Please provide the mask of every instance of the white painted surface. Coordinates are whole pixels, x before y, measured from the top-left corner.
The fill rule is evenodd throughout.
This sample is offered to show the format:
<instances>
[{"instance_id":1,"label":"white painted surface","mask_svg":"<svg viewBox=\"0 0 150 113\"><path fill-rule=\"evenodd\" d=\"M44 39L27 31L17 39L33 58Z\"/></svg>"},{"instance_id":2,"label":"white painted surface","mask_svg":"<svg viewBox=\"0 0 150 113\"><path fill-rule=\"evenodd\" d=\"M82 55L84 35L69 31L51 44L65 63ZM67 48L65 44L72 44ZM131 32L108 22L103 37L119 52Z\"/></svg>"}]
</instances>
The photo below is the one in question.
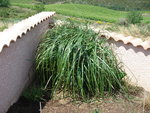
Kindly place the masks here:
<instances>
[{"instance_id":1,"label":"white painted surface","mask_svg":"<svg viewBox=\"0 0 150 113\"><path fill-rule=\"evenodd\" d=\"M4 47L1 53L0 54L0 113L6 113L8 109L13 103L17 101L23 90L30 81L32 73L33 64L35 60L35 56L36 50L42 34L48 29L51 18L47 18L49 19L45 20L29 31L26 34L20 38L15 41L17 42L11 42L9 46L10 47ZM16 32L15 30L14 33Z\"/></svg>"},{"instance_id":2,"label":"white painted surface","mask_svg":"<svg viewBox=\"0 0 150 113\"><path fill-rule=\"evenodd\" d=\"M119 59L123 64L125 71L127 74L127 75L131 81L130 82L136 85L144 88L145 90L150 92L150 49L146 50L145 50L141 47L134 47L133 45L129 44L125 44L122 42L121 41L117 42L113 40L110 41L113 47L113 49L115 53Z\"/></svg>"}]
</instances>

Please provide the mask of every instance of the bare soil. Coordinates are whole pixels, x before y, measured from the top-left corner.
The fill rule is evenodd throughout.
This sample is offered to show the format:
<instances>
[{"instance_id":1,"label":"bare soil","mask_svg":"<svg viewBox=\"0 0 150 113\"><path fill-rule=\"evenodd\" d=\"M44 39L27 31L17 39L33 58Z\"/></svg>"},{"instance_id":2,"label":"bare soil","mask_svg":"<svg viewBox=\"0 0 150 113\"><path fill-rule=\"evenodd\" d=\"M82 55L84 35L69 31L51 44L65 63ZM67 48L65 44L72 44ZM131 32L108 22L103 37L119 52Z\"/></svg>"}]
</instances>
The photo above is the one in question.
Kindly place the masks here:
<instances>
[{"instance_id":1,"label":"bare soil","mask_svg":"<svg viewBox=\"0 0 150 113\"><path fill-rule=\"evenodd\" d=\"M72 99L68 98L57 99L48 101L44 107L42 111L42 113L150 113L150 110L143 107L143 97L140 95L133 96L126 98L123 95L119 94L115 97L113 97L111 96L104 99L95 100L90 102L73 101Z\"/></svg>"},{"instance_id":2,"label":"bare soil","mask_svg":"<svg viewBox=\"0 0 150 113\"><path fill-rule=\"evenodd\" d=\"M26 98L22 97L12 106L10 108L7 113L150 113L150 107L145 107L143 103L144 101L144 95L141 91L140 93L134 93L127 96L127 95L122 94L118 94L114 96L106 96L106 97L102 99L102 98L90 100L89 102L85 102L74 100L69 97L63 97L62 94L58 94L54 99L49 100L46 102L43 101L43 102L27 100ZM41 106L40 108L40 104L41 102Z\"/></svg>"}]
</instances>

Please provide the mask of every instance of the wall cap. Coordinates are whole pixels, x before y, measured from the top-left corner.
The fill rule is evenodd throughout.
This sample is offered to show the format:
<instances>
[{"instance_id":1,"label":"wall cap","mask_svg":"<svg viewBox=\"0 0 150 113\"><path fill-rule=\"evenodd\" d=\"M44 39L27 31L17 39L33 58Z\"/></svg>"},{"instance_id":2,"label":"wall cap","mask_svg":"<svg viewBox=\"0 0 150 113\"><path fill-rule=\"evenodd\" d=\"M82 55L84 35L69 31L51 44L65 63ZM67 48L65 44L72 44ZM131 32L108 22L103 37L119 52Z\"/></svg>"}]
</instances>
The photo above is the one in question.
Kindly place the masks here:
<instances>
[{"instance_id":1,"label":"wall cap","mask_svg":"<svg viewBox=\"0 0 150 113\"><path fill-rule=\"evenodd\" d=\"M133 37L131 36L127 36L127 37L122 34L120 34L112 32L113 33L108 32L104 32L99 34L101 35L99 36L104 37L110 40L111 39L112 39L117 42L121 41L122 42L125 44L130 44L134 46L135 47L141 47L145 50L146 50L150 49L150 41L143 41L142 39Z\"/></svg>"},{"instance_id":2,"label":"wall cap","mask_svg":"<svg viewBox=\"0 0 150 113\"><path fill-rule=\"evenodd\" d=\"M56 13L54 12L42 12L37 14L36 14L32 16L17 23L7 29L6 29L2 32L0 32L0 53L1 53L4 47L9 47L11 42L16 42L17 39L20 38L33 28L44 21L48 19Z\"/></svg>"}]
</instances>

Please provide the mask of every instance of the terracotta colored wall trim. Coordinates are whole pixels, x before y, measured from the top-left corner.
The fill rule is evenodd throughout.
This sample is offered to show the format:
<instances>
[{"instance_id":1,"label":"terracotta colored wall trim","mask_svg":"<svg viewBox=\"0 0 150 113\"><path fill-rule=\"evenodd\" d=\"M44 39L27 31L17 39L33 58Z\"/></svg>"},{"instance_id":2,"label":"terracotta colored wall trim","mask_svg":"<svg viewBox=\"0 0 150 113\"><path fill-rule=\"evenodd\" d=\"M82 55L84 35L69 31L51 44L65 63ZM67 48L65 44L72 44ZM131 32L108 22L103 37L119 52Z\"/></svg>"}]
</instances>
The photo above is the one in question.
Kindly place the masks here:
<instances>
[{"instance_id":1,"label":"terracotta colored wall trim","mask_svg":"<svg viewBox=\"0 0 150 113\"><path fill-rule=\"evenodd\" d=\"M33 65L35 61L35 56L37 48L43 33L45 33L49 28L49 23L50 23L52 19L51 18L54 14L54 12L42 12L18 23L11 27L12 28L7 29L0 33L0 113L6 113L8 109L13 103L17 101L23 90L29 83L32 77L33 69Z\"/></svg>"}]
</instances>

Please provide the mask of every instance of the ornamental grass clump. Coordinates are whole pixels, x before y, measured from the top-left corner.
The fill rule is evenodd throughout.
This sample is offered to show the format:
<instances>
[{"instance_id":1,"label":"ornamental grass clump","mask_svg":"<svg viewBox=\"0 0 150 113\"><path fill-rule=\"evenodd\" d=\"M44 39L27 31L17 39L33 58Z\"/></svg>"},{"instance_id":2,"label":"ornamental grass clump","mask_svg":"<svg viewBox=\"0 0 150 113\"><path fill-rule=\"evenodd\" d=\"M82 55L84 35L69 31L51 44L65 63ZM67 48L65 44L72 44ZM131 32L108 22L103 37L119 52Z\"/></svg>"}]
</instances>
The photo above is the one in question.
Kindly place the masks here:
<instances>
[{"instance_id":1,"label":"ornamental grass clump","mask_svg":"<svg viewBox=\"0 0 150 113\"><path fill-rule=\"evenodd\" d=\"M77 25L70 23L61 26L57 26L47 32L45 36L40 44L38 48L36 60L36 67L39 79L41 84L52 91L52 95L53 94L58 91L62 91L65 93L70 94L74 97L83 98L83 99L87 98L103 96L106 91L110 93L117 91L122 87L122 79L126 74L121 70L115 57L110 47L106 44L105 40L100 38L97 33L86 27L80 27Z\"/></svg>"}]
</instances>

